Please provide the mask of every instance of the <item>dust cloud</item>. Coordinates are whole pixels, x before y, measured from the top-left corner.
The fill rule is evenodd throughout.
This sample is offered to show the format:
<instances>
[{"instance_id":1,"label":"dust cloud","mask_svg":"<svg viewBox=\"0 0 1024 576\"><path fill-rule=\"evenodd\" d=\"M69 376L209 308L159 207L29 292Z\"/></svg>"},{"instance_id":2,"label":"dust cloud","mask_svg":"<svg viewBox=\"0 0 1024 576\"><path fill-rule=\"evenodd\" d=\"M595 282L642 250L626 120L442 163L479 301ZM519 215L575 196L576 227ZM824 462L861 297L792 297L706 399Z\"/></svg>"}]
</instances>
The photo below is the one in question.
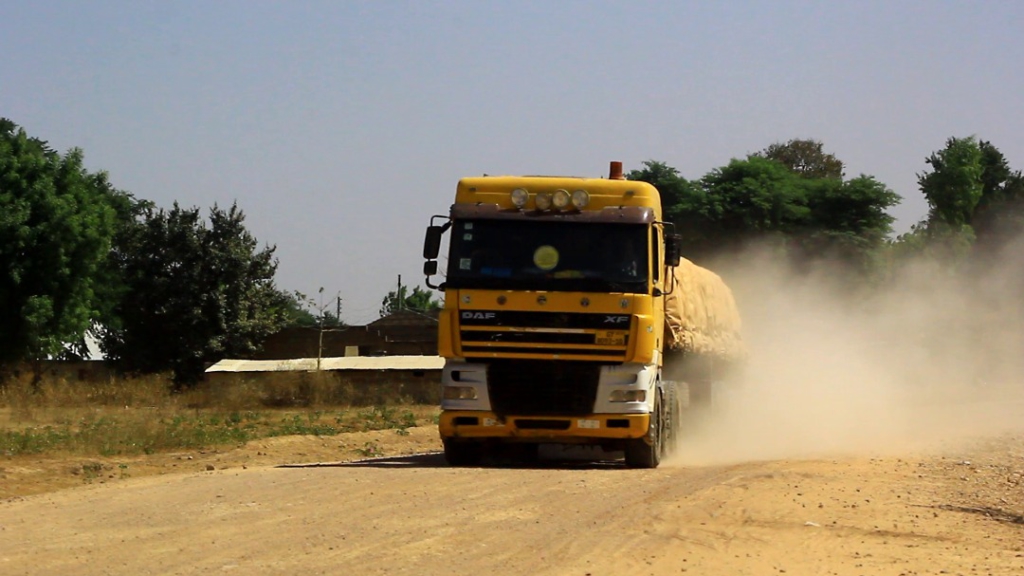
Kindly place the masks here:
<instances>
[{"instance_id":1,"label":"dust cloud","mask_svg":"<svg viewBox=\"0 0 1024 576\"><path fill-rule=\"evenodd\" d=\"M704 411L690 410L671 464L698 465L769 459L887 454L953 449L972 439L1024 430L1024 241L1015 243L984 266L958 272L924 261L904 266L877 290L857 291L843 285L841 273L796 274L764 253L748 254L716 269L734 289L741 312L749 355L741 370L716 385L714 406Z\"/></svg>"}]
</instances>

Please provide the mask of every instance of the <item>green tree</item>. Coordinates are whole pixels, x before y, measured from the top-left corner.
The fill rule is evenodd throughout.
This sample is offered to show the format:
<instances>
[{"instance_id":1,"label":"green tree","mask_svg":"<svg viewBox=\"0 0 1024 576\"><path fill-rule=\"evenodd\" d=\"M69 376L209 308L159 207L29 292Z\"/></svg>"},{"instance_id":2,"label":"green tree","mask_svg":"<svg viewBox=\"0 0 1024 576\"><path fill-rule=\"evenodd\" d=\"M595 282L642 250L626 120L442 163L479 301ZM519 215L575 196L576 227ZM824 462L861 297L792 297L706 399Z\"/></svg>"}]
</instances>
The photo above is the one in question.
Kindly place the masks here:
<instances>
[{"instance_id":1,"label":"green tree","mask_svg":"<svg viewBox=\"0 0 1024 576\"><path fill-rule=\"evenodd\" d=\"M797 239L803 258L813 260L821 259L841 262L858 275L867 277L882 271L884 247L891 233L894 219L887 210L899 203L900 197L881 182L870 176L863 175L845 182L831 178L822 178L808 182L807 204L810 211L810 217L804 233Z\"/></svg>"},{"instance_id":2,"label":"green tree","mask_svg":"<svg viewBox=\"0 0 1024 576\"><path fill-rule=\"evenodd\" d=\"M209 226L201 219L198 208L182 209L175 203L171 210L149 211L126 236L116 252L124 287L115 315L117 320L105 326L101 333L101 347L111 361L123 371L147 373L171 371L178 386L190 385L200 379L207 364L228 357L246 357L257 351L265 337L282 326L291 306L286 295L275 287L273 279L277 264L273 256L274 247L258 248L257 241L244 227L244 214L235 204L227 211L214 206L209 213Z\"/></svg>"},{"instance_id":3,"label":"green tree","mask_svg":"<svg viewBox=\"0 0 1024 576\"><path fill-rule=\"evenodd\" d=\"M395 291L391 291L384 297L379 313L381 318L400 310L410 310L428 314L443 309L443 302L434 298L433 293L416 285L410 294L406 286L401 286Z\"/></svg>"},{"instance_id":4,"label":"green tree","mask_svg":"<svg viewBox=\"0 0 1024 576\"><path fill-rule=\"evenodd\" d=\"M998 249L1008 241L1020 236L1024 230L1024 177L1021 172L1012 170L1004 155L991 142L979 141L982 158L982 194L971 218L971 224L977 237L979 249L991 251Z\"/></svg>"},{"instance_id":5,"label":"green tree","mask_svg":"<svg viewBox=\"0 0 1024 576\"><path fill-rule=\"evenodd\" d=\"M932 153L926 160L932 171L918 174L918 183L930 206L929 222L941 222L956 230L970 223L984 192L982 177L984 173L983 152L974 136L965 138L949 138L942 150Z\"/></svg>"},{"instance_id":6,"label":"green tree","mask_svg":"<svg viewBox=\"0 0 1024 576\"><path fill-rule=\"evenodd\" d=\"M74 148L62 156L49 148L46 142L30 137L12 121L0 118L0 264L5 272L0 278L0 372L21 361L37 362L50 357L82 352L85 333L100 315L101 302L98 296L104 289L101 271L117 228L118 204L127 196L111 187L104 172L91 173L83 169L83 151Z\"/></svg>"},{"instance_id":7,"label":"green tree","mask_svg":"<svg viewBox=\"0 0 1024 576\"><path fill-rule=\"evenodd\" d=\"M888 213L888 209L898 204L901 197L872 176L862 175L854 179L843 181L824 179L819 180L810 185L807 199L811 214L811 219L815 228L856 235L872 243L881 242L891 234L894 218Z\"/></svg>"},{"instance_id":8,"label":"green tree","mask_svg":"<svg viewBox=\"0 0 1024 576\"><path fill-rule=\"evenodd\" d=\"M899 196L872 177L863 176L847 181L835 176L841 174L841 163L833 156L822 153L820 144L813 141L790 141L828 157L818 161L828 175L819 178L809 170L799 171L761 154L733 160L726 166L713 170L698 181L685 181L674 168L662 162L646 161L643 169L631 172L628 178L651 182L662 194L666 218L672 220L683 239L683 254L694 261L706 260L742 247L750 242L769 243L797 263L809 265L822 260L838 261L851 265L851 271L863 275L871 274L881 265L880 258L893 221L886 210L899 202Z\"/></svg>"},{"instance_id":9,"label":"green tree","mask_svg":"<svg viewBox=\"0 0 1024 576\"><path fill-rule=\"evenodd\" d=\"M699 201L697 187L680 175L677 169L659 161L650 160L644 162L642 169L631 171L626 175L627 179L646 182L655 186L659 192L666 218L671 218L677 213L687 213L699 207L693 204Z\"/></svg>"},{"instance_id":10,"label":"green tree","mask_svg":"<svg viewBox=\"0 0 1024 576\"><path fill-rule=\"evenodd\" d=\"M283 305L282 308L284 317L283 322L285 326L314 327L319 325L318 317L310 311L315 305L309 298L302 293L297 291L290 293L281 291L279 295Z\"/></svg>"},{"instance_id":11,"label":"green tree","mask_svg":"<svg viewBox=\"0 0 1024 576\"><path fill-rule=\"evenodd\" d=\"M632 171L627 175L628 179L650 183L657 188L661 197L663 209L663 218L675 225L674 232L682 237L684 249L684 255L691 259L698 258L707 250L717 225L708 214L709 204L705 193L698 182L690 181L680 175L677 169L659 161L644 161L642 169Z\"/></svg>"},{"instance_id":12,"label":"green tree","mask_svg":"<svg viewBox=\"0 0 1024 576\"><path fill-rule=\"evenodd\" d=\"M755 156L751 156L744 160L733 159L727 166L714 170L699 181L707 197L706 213L717 225L716 235L719 242L730 245L774 233L791 234L806 228L811 214L806 198L807 188L802 180L777 161Z\"/></svg>"},{"instance_id":13,"label":"green tree","mask_svg":"<svg viewBox=\"0 0 1024 576\"><path fill-rule=\"evenodd\" d=\"M665 217L674 223L676 231L683 239L683 253L688 259L699 261L736 249L751 241L773 237L777 239L803 226L809 214L804 195L806 190L800 178L778 162L757 156L751 156L744 160L734 159L726 166L714 170L697 181L687 181L679 175L677 170L662 162L646 161L644 169L631 172L628 178L652 183L661 193Z\"/></svg>"},{"instance_id":14,"label":"green tree","mask_svg":"<svg viewBox=\"0 0 1024 576\"><path fill-rule=\"evenodd\" d=\"M926 160L932 170L918 175L919 185L929 204L928 218L916 226L914 232L897 239L894 253L900 257L925 256L950 268L956 268L983 252L994 252L1024 231L1024 179L1019 171L1013 171L1000 151L990 143L971 137L962 138L952 137L947 140L944 148L931 154Z\"/></svg>"},{"instance_id":15,"label":"green tree","mask_svg":"<svg viewBox=\"0 0 1024 576\"><path fill-rule=\"evenodd\" d=\"M844 176L844 163L834 155L824 151L822 142L810 139L793 139L785 143L774 143L755 155L779 162L801 177L813 179L828 178L841 180Z\"/></svg>"}]
</instances>

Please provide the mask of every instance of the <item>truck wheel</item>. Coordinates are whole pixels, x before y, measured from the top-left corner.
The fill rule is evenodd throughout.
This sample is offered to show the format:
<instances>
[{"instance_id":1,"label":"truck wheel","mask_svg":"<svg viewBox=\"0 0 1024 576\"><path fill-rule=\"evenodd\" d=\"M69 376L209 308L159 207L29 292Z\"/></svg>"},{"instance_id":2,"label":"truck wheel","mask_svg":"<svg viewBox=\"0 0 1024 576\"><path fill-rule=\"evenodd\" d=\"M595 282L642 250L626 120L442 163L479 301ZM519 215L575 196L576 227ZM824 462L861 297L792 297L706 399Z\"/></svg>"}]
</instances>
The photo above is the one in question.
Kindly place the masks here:
<instances>
[{"instance_id":1,"label":"truck wheel","mask_svg":"<svg viewBox=\"0 0 1024 576\"><path fill-rule=\"evenodd\" d=\"M478 464L482 457L482 448L477 442L467 441L462 441L445 438L443 442L445 460L451 466L470 466Z\"/></svg>"},{"instance_id":2,"label":"truck wheel","mask_svg":"<svg viewBox=\"0 0 1024 576\"><path fill-rule=\"evenodd\" d=\"M679 439L682 419L682 404L677 383L673 381L665 381L664 386L666 403L665 416L666 421L663 427L666 438L663 442L663 455L667 455L674 450Z\"/></svg>"},{"instance_id":3,"label":"truck wheel","mask_svg":"<svg viewBox=\"0 0 1024 576\"><path fill-rule=\"evenodd\" d=\"M662 412L662 404L659 397L655 397L654 409L651 414L649 429L644 438L628 440L625 447L625 462L628 467L635 468L656 468L659 464L663 452L664 434L664 420Z\"/></svg>"}]
</instances>

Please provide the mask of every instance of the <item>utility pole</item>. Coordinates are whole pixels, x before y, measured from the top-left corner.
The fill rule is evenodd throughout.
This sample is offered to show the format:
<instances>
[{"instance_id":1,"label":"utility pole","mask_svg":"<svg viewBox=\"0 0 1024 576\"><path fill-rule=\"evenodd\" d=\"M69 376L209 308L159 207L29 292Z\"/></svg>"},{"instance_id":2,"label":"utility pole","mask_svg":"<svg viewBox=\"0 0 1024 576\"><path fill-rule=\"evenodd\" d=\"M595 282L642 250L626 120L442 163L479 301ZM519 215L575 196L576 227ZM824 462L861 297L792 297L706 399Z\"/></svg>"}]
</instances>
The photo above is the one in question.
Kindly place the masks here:
<instances>
[{"instance_id":1,"label":"utility pole","mask_svg":"<svg viewBox=\"0 0 1024 576\"><path fill-rule=\"evenodd\" d=\"M318 351L316 367L318 373L321 369L321 364L323 348L324 320L323 292L324 288L320 286L319 290L320 298L319 321L319 334Z\"/></svg>"},{"instance_id":2,"label":"utility pole","mask_svg":"<svg viewBox=\"0 0 1024 576\"><path fill-rule=\"evenodd\" d=\"M331 328L327 328L325 324L326 318L326 311L330 304L330 300L325 305L323 297L324 288L320 286L319 290L320 300L318 311L318 324L319 328L317 361L316 366L318 373L321 369L323 353L323 345L324 333L328 331L332 332L343 331L340 318L342 302L339 290L335 296L336 303L335 305L336 309L335 327Z\"/></svg>"}]
</instances>

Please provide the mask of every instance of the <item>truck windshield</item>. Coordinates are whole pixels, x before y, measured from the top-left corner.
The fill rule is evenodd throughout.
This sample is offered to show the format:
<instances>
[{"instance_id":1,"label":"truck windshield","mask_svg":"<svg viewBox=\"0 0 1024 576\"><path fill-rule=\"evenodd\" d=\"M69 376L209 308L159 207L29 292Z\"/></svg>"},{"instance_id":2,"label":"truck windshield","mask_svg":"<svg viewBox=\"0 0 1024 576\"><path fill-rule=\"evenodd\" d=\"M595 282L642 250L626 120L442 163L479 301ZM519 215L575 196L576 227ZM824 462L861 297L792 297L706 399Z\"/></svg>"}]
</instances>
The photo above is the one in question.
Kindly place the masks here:
<instances>
[{"instance_id":1,"label":"truck windshield","mask_svg":"<svg viewBox=\"0 0 1024 576\"><path fill-rule=\"evenodd\" d=\"M648 229L644 224L586 223L539 221L485 220L460 220L453 223L446 282L446 286L454 288L487 288L568 291L646 293L648 274Z\"/></svg>"}]
</instances>

